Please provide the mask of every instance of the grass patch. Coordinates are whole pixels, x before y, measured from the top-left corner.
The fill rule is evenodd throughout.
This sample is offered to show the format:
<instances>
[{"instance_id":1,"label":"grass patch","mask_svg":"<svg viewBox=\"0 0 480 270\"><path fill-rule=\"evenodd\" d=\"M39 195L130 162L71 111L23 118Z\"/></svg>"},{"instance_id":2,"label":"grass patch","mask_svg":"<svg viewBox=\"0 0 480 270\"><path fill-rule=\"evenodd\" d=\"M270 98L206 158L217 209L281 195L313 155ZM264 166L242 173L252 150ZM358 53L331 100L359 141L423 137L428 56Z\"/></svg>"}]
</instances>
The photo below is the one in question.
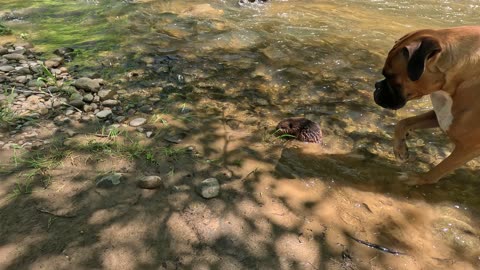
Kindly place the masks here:
<instances>
[{"instance_id":1,"label":"grass patch","mask_svg":"<svg viewBox=\"0 0 480 270\"><path fill-rule=\"evenodd\" d=\"M15 97L15 88L11 88L9 92L7 89L4 89L5 100L1 101L0 102L0 127L5 128L9 127L9 126L13 125L16 119L16 114L12 111L11 107Z\"/></svg>"},{"instance_id":2,"label":"grass patch","mask_svg":"<svg viewBox=\"0 0 480 270\"><path fill-rule=\"evenodd\" d=\"M6 26L4 24L0 23L0 36L10 35L12 34L12 30Z\"/></svg>"},{"instance_id":3,"label":"grass patch","mask_svg":"<svg viewBox=\"0 0 480 270\"><path fill-rule=\"evenodd\" d=\"M27 180L22 183L16 183L15 187L12 192L8 195L8 200L13 200L19 197L19 196L24 195L31 194L32 190L31 181Z\"/></svg>"},{"instance_id":4,"label":"grass patch","mask_svg":"<svg viewBox=\"0 0 480 270\"><path fill-rule=\"evenodd\" d=\"M161 115L163 114L161 114L155 113L157 114L154 114L150 117L149 122L151 123L155 123L159 122L163 124L166 128L168 125L168 121Z\"/></svg>"}]
</instances>

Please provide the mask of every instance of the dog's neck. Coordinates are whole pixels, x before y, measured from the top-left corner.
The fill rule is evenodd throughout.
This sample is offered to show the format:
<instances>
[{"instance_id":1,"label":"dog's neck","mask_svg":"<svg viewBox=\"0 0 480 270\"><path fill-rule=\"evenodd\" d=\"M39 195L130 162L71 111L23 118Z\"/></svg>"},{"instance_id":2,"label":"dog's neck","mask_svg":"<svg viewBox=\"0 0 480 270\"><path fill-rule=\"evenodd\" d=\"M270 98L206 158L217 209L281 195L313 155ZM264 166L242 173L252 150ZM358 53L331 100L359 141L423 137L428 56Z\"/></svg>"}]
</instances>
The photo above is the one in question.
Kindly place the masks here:
<instances>
[{"instance_id":1,"label":"dog's neck","mask_svg":"<svg viewBox=\"0 0 480 270\"><path fill-rule=\"evenodd\" d=\"M440 127L445 133L449 128L452 123L453 119L452 109L453 101L451 95L446 92L441 90L431 93L430 96L431 102L437 118Z\"/></svg>"}]
</instances>

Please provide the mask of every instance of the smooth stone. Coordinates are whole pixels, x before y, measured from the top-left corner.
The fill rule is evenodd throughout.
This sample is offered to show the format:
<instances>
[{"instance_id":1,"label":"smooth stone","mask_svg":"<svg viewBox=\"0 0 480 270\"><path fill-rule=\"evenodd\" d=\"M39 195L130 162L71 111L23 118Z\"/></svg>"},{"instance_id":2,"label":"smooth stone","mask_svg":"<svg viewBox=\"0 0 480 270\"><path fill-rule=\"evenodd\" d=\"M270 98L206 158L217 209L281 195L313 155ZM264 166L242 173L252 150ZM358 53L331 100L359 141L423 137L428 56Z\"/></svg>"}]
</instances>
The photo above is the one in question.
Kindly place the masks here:
<instances>
[{"instance_id":1,"label":"smooth stone","mask_svg":"<svg viewBox=\"0 0 480 270\"><path fill-rule=\"evenodd\" d=\"M32 72L29 67L23 67L17 70L17 72L18 74L23 75L27 75L32 74Z\"/></svg>"},{"instance_id":2,"label":"smooth stone","mask_svg":"<svg viewBox=\"0 0 480 270\"><path fill-rule=\"evenodd\" d=\"M106 89L104 90L99 90L97 94L101 101L102 100L112 99L115 94L115 92L111 90Z\"/></svg>"},{"instance_id":3,"label":"smooth stone","mask_svg":"<svg viewBox=\"0 0 480 270\"><path fill-rule=\"evenodd\" d=\"M102 102L102 105L109 107L115 106L119 104L119 101L118 100L108 99L110 100L106 100Z\"/></svg>"},{"instance_id":4,"label":"smooth stone","mask_svg":"<svg viewBox=\"0 0 480 270\"><path fill-rule=\"evenodd\" d=\"M215 178L209 178L204 180L198 185L197 190L197 191L203 198L208 199L213 198L219 195L220 189L220 185L217 179Z\"/></svg>"},{"instance_id":5,"label":"smooth stone","mask_svg":"<svg viewBox=\"0 0 480 270\"><path fill-rule=\"evenodd\" d=\"M111 115L112 113L113 112L109 109L105 109L101 111L99 111L99 112L95 114L97 118L104 119Z\"/></svg>"},{"instance_id":6,"label":"smooth stone","mask_svg":"<svg viewBox=\"0 0 480 270\"><path fill-rule=\"evenodd\" d=\"M137 183L137 185L139 188L148 189L155 189L163 186L163 184L162 180L160 176L146 176L141 178L140 178Z\"/></svg>"},{"instance_id":7,"label":"smooth stone","mask_svg":"<svg viewBox=\"0 0 480 270\"><path fill-rule=\"evenodd\" d=\"M53 60L46 60L44 64L47 68L55 68L61 65L61 61L60 61L56 59L51 59Z\"/></svg>"},{"instance_id":8,"label":"smooth stone","mask_svg":"<svg viewBox=\"0 0 480 270\"><path fill-rule=\"evenodd\" d=\"M83 77L76 80L73 85L77 88L85 90L85 91L96 92L100 89L100 85L97 81L86 77Z\"/></svg>"},{"instance_id":9,"label":"smooth stone","mask_svg":"<svg viewBox=\"0 0 480 270\"><path fill-rule=\"evenodd\" d=\"M69 103L70 105L80 109L85 105L85 102L81 99L76 99L69 101Z\"/></svg>"},{"instance_id":10,"label":"smooth stone","mask_svg":"<svg viewBox=\"0 0 480 270\"><path fill-rule=\"evenodd\" d=\"M121 122L125 121L126 117L124 116L119 116L115 118L115 122L119 123L123 123Z\"/></svg>"},{"instance_id":11,"label":"smooth stone","mask_svg":"<svg viewBox=\"0 0 480 270\"><path fill-rule=\"evenodd\" d=\"M89 93L83 96L83 101L90 103L91 102L94 100L94 96L91 94Z\"/></svg>"},{"instance_id":12,"label":"smooth stone","mask_svg":"<svg viewBox=\"0 0 480 270\"><path fill-rule=\"evenodd\" d=\"M27 58L24 55L16 53L13 53L9 54L4 54L3 57L8 60L15 60L17 61L24 60Z\"/></svg>"},{"instance_id":13,"label":"smooth stone","mask_svg":"<svg viewBox=\"0 0 480 270\"><path fill-rule=\"evenodd\" d=\"M15 69L13 66L5 65L7 66L0 66L0 71L5 72L9 72Z\"/></svg>"},{"instance_id":14,"label":"smooth stone","mask_svg":"<svg viewBox=\"0 0 480 270\"><path fill-rule=\"evenodd\" d=\"M146 123L147 120L144 118L138 118L131 120L129 123L129 125L133 127L137 127L142 125Z\"/></svg>"},{"instance_id":15,"label":"smooth stone","mask_svg":"<svg viewBox=\"0 0 480 270\"><path fill-rule=\"evenodd\" d=\"M28 87L45 87L46 85L46 83L44 81L40 80L30 80L27 84Z\"/></svg>"},{"instance_id":16,"label":"smooth stone","mask_svg":"<svg viewBox=\"0 0 480 270\"><path fill-rule=\"evenodd\" d=\"M15 79L16 82L23 84L25 84L28 80L26 76L17 76Z\"/></svg>"}]
</instances>

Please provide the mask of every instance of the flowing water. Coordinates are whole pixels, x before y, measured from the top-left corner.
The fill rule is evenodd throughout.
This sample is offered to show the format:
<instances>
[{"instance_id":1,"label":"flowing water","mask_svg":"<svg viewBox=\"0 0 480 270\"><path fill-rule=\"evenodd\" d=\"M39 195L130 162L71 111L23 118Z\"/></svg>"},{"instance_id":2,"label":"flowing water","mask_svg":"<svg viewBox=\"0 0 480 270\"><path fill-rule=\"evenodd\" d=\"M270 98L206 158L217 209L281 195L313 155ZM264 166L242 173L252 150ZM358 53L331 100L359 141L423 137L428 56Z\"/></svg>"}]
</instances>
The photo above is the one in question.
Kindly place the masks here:
<instances>
[{"instance_id":1,"label":"flowing water","mask_svg":"<svg viewBox=\"0 0 480 270\"><path fill-rule=\"evenodd\" d=\"M391 144L393 124L401 118L422 112L430 107L427 99L411 102L407 107L396 112L382 109L372 101L373 83L381 77L381 70L386 54L396 40L409 31L421 28L438 28L480 23L480 4L477 0L454 1L371 0L367 1L274 0L264 4L238 4L236 0L192 1L172 0L155 1L143 0L68 0L62 1L44 0L28 1L0 0L1 8L0 14L6 24L48 53L59 47L72 47L79 53L69 67L80 74L104 77L129 92L144 91L148 97L157 96L165 98L178 94L194 114L199 123L192 141L207 151L208 146L219 151L211 151L212 158L239 157L245 161L241 170L245 173L260 167L264 172L255 187L255 198L267 206L265 217L274 224L288 228L290 223L268 212L282 211L286 216L302 213L303 217L294 217L291 224L300 224L302 218L308 221L303 226L318 236L325 227L336 229L336 237L327 238L332 250L324 253L317 251L326 247L313 245L313 258L303 254L299 243L290 243L287 236L280 239L276 251L282 255L282 244L299 248L276 264L284 269L292 262L316 264L340 250L343 259L337 269L355 269L352 260L365 269L479 269L480 261L480 211L478 162L472 162L434 186L409 188L397 183L396 176L401 171L423 171L444 158L452 148L445 135L437 131L416 132L409 141L410 150L417 159L407 164L399 164L392 155ZM268 133L280 119L290 116L305 116L320 123L325 135L324 146L278 144ZM358 247L352 252L338 247L350 241L340 236L344 230L358 238L396 247L410 255L406 256L390 256ZM207 121L220 118L233 126L240 127L240 131L212 131L221 128ZM261 196L275 198L269 202Z\"/></svg>"}]
</instances>

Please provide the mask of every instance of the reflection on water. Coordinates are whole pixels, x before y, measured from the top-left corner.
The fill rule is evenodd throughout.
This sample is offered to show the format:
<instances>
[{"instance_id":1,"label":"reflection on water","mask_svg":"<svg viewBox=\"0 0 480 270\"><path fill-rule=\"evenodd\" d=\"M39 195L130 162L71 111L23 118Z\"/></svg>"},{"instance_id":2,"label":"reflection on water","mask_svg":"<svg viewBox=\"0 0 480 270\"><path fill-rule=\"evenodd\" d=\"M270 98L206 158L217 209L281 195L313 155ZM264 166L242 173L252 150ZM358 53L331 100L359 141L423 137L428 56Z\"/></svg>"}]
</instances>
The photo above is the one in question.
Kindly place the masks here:
<instances>
[{"instance_id":1,"label":"reflection on water","mask_svg":"<svg viewBox=\"0 0 480 270\"><path fill-rule=\"evenodd\" d=\"M0 15L15 31L26 33L35 44L51 51L60 46L74 47L81 52L73 66L79 64L79 72L96 72L117 82L119 88L137 89L161 86L162 99L177 91L196 107L199 120L217 114L220 109L229 117L244 124L245 133L257 133L259 128L268 128L284 117L303 115L321 123L325 134L326 152L303 153L305 146L283 149L272 167L275 177L290 179L305 179L306 191L295 181L273 181L275 195L282 196L294 207L302 204L302 197L317 200L319 195L331 190L332 202L352 211L360 205L365 213L339 215L325 204L312 210L311 216L360 227L362 219L372 223L370 230L384 221L385 210L402 212L391 219L389 230L395 239L422 238L422 232L431 234L425 245L443 239L473 257L478 251L478 230L473 228L466 209L452 209L455 202L466 206L474 213L480 209L475 172L467 169L462 170L439 188L426 187L414 190L391 184L400 168L391 154L392 125L401 118L426 109L428 102L422 99L397 112L383 110L374 104L371 95L374 82L379 78L384 58L394 41L408 31L420 28L436 28L479 23L480 5L477 0L455 1L370 0L366 1L273 0L263 5L238 5L237 0L193 1L176 0L162 1L145 0L131 1L106 0L60 1L43 0L34 2L10 0L1 0L3 7ZM441 133L428 131L411 140L410 145L418 160L406 170L425 169L448 154L447 141ZM426 247L424 252L442 259L442 254L457 254L440 244L440 250L432 251ZM125 80L125 73L141 70L142 77L136 81ZM406 224L408 230L395 235L395 226ZM425 206L421 199L439 204L432 208ZM381 215L368 221L368 215L382 210ZM319 184L311 178L325 179L325 187ZM415 228L408 224L414 221L424 225ZM403 249L420 251L404 243ZM430 212L423 214L416 207Z\"/></svg>"}]
</instances>

